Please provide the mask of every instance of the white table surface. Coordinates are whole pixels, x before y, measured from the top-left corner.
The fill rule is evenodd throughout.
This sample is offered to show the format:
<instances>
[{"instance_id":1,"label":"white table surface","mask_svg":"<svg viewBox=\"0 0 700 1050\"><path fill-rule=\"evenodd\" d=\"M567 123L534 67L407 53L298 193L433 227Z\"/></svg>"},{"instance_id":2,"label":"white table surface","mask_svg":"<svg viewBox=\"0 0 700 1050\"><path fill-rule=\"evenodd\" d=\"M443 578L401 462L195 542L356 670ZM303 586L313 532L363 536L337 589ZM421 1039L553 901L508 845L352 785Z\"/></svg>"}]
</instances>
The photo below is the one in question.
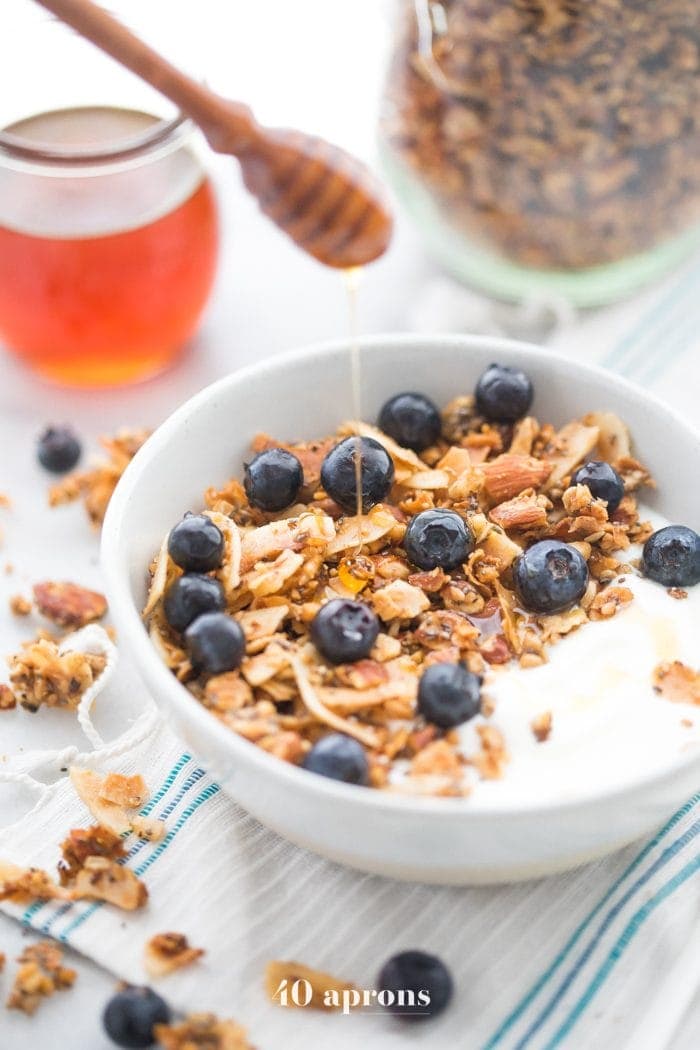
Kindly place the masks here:
<instances>
[{"instance_id":1,"label":"white table surface","mask_svg":"<svg viewBox=\"0 0 700 1050\"><path fill-rule=\"evenodd\" d=\"M192 392L240 365L307 343L348 333L348 304L341 278L304 257L258 215L255 205L241 190L234 163L213 158L212 169L219 196L223 226L223 254L215 293L200 334L187 357L166 375L142 385L115 391L85 392L65 390L43 384L7 356L0 356L0 489L13 497L13 511L0 511L0 524L6 536L0 549L0 569L7 560L15 566L12 576L0 575L0 636L2 653L9 653L30 630L8 614L6 598L41 578L73 578L99 585L98 542L78 506L50 512L45 504L46 477L34 463L35 434L48 422L70 420L90 445L100 433L110 433L123 425L154 426ZM186 48L193 7L200 25L198 47L206 53L208 77L219 90L248 99L266 122L295 124L328 136L365 157L372 157L375 110L388 31L384 0L356 0L349 5L319 0L268 0L258 4L170 1L172 54ZM98 1013L113 989L113 979L85 959L75 959L79 977L75 988L46 1002L33 1019L0 1009L0 1050L106 1050L111 1045L101 1032ZM360 327L363 332L399 330L423 323L426 313L440 327L430 295L441 286L412 229L401 219L391 251L365 275L360 297ZM55 711L0 720L0 757L19 750L84 743L74 723ZM581 332L589 332L593 354L601 324L607 333L627 322L629 312L612 309L577 330L576 353L587 343ZM681 409L696 413L696 393L684 387L680 364L660 390ZM17 925L0 915L0 949L10 960L22 950L23 933ZM690 1050L700 1045L700 1000L674 1044L674 1050ZM131 712L110 710L107 693L100 705L98 726L108 739ZM0 19L0 35L9 19L23 17L30 5L24 0L10 0ZM6 997L12 965L0 979L0 1000ZM134 673L123 658L120 678ZM16 814L12 807L0 816L3 824ZM18 812L27 800L17 795Z\"/></svg>"}]
</instances>

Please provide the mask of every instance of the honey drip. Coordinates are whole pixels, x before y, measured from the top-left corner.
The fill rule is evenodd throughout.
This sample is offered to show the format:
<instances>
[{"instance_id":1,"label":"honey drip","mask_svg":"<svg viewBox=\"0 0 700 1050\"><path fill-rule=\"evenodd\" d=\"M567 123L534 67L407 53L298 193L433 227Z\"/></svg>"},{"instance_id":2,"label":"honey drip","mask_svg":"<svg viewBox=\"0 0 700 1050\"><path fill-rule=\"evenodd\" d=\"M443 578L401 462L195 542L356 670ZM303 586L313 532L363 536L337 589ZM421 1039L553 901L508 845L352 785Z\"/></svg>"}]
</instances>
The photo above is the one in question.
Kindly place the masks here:
<instances>
[{"instance_id":1,"label":"honey drip","mask_svg":"<svg viewBox=\"0 0 700 1050\"><path fill-rule=\"evenodd\" d=\"M350 337L351 341L350 355L351 373L351 394L354 419L357 425L355 440L354 462L355 470L357 527L357 545L356 554L360 553L362 547L361 516L363 511L362 476L362 449L359 423L362 418L361 391L361 367L359 339L358 291L362 275L362 267L354 267L343 271L348 296Z\"/></svg>"}]
</instances>

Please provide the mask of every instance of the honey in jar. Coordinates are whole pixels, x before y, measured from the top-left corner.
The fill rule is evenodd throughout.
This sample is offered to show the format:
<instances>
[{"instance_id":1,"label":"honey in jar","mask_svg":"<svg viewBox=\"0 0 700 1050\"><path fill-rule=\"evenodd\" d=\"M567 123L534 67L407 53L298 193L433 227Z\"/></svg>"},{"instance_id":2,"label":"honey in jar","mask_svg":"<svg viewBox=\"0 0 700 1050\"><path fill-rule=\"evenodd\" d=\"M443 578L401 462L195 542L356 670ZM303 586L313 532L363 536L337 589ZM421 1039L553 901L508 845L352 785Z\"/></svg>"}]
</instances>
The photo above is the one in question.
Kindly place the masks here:
<instances>
[{"instance_id":1,"label":"honey in jar","mask_svg":"<svg viewBox=\"0 0 700 1050\"><path fill-rule=\"evenodd\" d=\"M173 361L196 329L213 283L217 254L217 217L213 190L190 143L189 128L181 119L165 122L143 111L92 106L43 113L17 122L0 133L0 341L39 373L58 382L94 386L131 382L156 374Z\"/></svg>"}]
</instances>

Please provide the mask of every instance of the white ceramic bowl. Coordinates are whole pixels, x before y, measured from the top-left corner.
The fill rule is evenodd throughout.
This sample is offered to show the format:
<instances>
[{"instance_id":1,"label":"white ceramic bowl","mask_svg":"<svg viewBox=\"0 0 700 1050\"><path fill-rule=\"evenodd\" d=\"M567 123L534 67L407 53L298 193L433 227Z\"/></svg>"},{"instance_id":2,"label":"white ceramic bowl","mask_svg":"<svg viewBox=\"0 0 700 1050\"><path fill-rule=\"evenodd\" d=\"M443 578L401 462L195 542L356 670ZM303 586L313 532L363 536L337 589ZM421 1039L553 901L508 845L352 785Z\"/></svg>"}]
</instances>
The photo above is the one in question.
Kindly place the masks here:
<instances>
[{"instance_id":1,"label":"white ceramic bowl","mask_svg":"<svg viewBox=\"0 0 700 1050\"><path fill-rule=\"evenodd\" d=\"M205 487L239 474L253 434L262 430L285 440L323 436L352 415L349 347L347 341L297 351L241 370L208 387L182 406L154 433L130 465L112 498L103 530L102 558L112 613L122 645L128 649L164 715L229 793L258 819L291 841L359 869L406 879L456 884L506 881L538 876L573 867L622 846L659 825L697 786L700 779L700 754L670 755L667 765L652 777L640 777L613 792L596 790L595 776L577 800L486 811L469 799L409 798L342 784L310 774L271 756L228 730L200 705L164 666L149 640L139 615L145 596L146 567L168 529L189 509L200 507ZM669 519L700 527L698 487L680 480L695 478L700 454L700 436L668 408L614 375L538 348L496 339L454 336L378 336L361 340L363 417L373 420L385 398L404 388L420 390L442 405L459 392L470 391L482 370L494 359L526 368L536 387L535 415L561 424L592 409L616 411L630 425L639 455L660 483L652 499Z\"/></svg>"}]
</instances>

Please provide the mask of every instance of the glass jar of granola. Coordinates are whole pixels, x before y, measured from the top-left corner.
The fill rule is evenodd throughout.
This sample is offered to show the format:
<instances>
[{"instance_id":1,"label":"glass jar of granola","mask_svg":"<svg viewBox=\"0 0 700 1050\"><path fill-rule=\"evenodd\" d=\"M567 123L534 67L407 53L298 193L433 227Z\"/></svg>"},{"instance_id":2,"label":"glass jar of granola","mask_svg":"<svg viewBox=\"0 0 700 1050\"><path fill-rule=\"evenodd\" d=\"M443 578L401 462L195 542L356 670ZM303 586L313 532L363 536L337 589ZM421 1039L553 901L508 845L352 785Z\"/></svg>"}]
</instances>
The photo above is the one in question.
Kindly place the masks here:
<instances>
[{"instance_id":1,"label":"glass jar of granola","mask_svg":"<svg viewBox=\"0 0 700 1050\"><path fill-rule=\"evenodd\" d=\"M670 268L700 241L700 3L692 0L400 0L394 53L387 82L382 117L382 150L391 181L435 254L458 277L501 297L518 300L534 293L559 293L578 305L595 305L621 297Z\"/></svg>"}]
</instances>

